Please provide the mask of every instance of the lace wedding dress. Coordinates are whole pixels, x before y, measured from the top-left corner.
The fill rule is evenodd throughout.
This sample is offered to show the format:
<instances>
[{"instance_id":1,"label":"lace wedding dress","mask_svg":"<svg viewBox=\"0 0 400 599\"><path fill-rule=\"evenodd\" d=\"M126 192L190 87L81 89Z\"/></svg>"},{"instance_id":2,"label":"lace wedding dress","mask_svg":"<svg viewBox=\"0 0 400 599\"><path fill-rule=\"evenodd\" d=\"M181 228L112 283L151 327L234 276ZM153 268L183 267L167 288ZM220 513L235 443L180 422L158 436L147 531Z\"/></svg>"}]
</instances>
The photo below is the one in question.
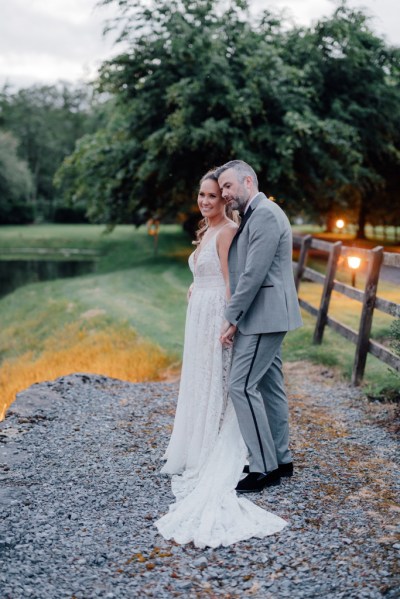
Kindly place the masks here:
<instances>
[{"instance_id":1,"label":"lace wedding dress","mask_svg":"<svg viewBox=\"0 0 400 599\"><path fill-rule=\"evenodd\" d=\"M230 348L222 348L219 338L224 319L226 300L226 290L216 246L217 232L202 249L192 253L188 260L195 279L187 313L181 381L173 432L165 454L166 462L161 472L172 474L172 490L177 501L169 507L169 512L154 523L165 539L172 539L181 544L192 542L198 547L227 545L253 537L262 537L279 532L287 523L279 517L264 510L245 498L237 496L235 488L245 464L247 451L241 435L234 408L227 394L227 384L231 355Z\"/></svg>"}]
</instances>

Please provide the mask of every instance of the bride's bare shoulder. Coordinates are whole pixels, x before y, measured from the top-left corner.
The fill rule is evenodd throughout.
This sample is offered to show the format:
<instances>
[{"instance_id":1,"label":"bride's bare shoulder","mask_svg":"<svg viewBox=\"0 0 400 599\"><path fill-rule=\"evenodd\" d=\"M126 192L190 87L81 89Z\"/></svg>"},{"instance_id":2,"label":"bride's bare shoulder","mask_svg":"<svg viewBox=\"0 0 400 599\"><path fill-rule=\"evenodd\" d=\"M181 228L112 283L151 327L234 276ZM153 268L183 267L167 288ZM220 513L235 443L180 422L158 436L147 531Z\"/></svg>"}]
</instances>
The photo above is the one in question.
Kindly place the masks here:
<instances>
[{"instance_id":1,"label":"bride's bare shoulder","mask_svg":"<svg viewBox=\"0 0 400 599\"><path fill-rule=\"evenodd\" d=\"M232 221L233 222L229 223L222 228L218 236L217 242L218 246L225 245L229 245L233 239L235 235L238 228L238 225Z\"/></svg>"},{"instance_id":2,"label":"bride's bare shoulder","mask_svg":"<svg viewBox=\"0 0 400 599\"><path fill-rule=\"evenodd\" d=\"M222 229L221 231L221 235L225 234L225 235L229 237L230 235L235 234L238 228L238 224L237 224L233 221L231 221L225 225Z\"/></svg>"}]
</instances>

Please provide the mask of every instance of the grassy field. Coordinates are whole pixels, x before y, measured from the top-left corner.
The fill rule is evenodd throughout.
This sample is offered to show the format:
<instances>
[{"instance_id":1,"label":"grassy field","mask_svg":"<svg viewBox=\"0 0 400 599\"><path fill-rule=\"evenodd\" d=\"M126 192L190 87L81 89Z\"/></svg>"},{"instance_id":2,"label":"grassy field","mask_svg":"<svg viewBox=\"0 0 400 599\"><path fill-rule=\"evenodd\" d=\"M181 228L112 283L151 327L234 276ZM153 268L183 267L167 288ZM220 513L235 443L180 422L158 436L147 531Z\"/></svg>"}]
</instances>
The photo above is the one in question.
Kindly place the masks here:
<instances>
[{"instance_id":1,"label":"grassy field","mask_svg":"<svg viewBox=\"0 0 400 599\"><path fill-rule=\"evenodd\" d=\"M323 343L319 346L311 344L316 320L303 312L304 327L287 335L285 358L290 361L306 359L332 367L336 367L338 372L346 378L350 380L354 358L355 345L349 342L328 327L325 328ZM368 355L365 376L363 384L367 392L372 395L380 395L384 389L398 389L400 385L400 375L372 356ZM329 312L331 316L358 331L358 327L361 310L361 304L333 291ZM390 329L393 318L385 314L375 311L374 316L371 337L387 346L391 346ZM319 305L322 286L309 282L302 282L299 295L317 308ZM393 284L380 284L381 289L380 296L399 301L398 291Z\"/></svg>"},{"instance_id":2,"label":"grassy field","mask_svg":"<svg viewBox=\"0 0 400 599\"><path fill-rule=\"evenodd\" d=\"M0 311L12 328L0 333L0 356L4 358L26 349L41 350L41 343L52 331L77 320L89 310L96 310L106 323L127 323L142 336L156 339L159 345L173 352L180 353L181 342L177 342L173 333L182 323L185 308L181 301L185 294L191 278L187 268L187 258L191 250L190 241L177 226L165 227L160 236L158 254L154 255L153 240L148 236L145 228L136 229L128 226L117 227L111 234L104 234L104 227L83 225L75 226L56 225L22 227L0 227L0 247L34 247L63 248L69 247L98 250L100 256L91 275L32 284L19 289L1 300ZM15 343L4 352L4 338L15 338ZM27 331L34 331L33 337Z\"/></svg>"},{"instance_id":3,"label":"grassy field","mask_svg":"<svg viewBox=\"0 0 400 599\"><path fill-rule=\"evenodd\" d=\"M367 240L357 240L357 245L368 247L372 244L373 246L378 245L395 246L400 244L399 230L396 235L395 227L388 227L378 226L373 229L370 225L367 225L365 231ZM338 239L345 241L352 241L355 239L357 231L357 227L353 225L347 225L342 231L336 230L331 233L326 233L324 227L311 224L305 224L301 225L294 225L293 230L298 233L308 233L317 236L321 235L327 240L330 238L337 240Z\"/></svg>"},{"instance_id":4,"label":"grassy field","mask_svg":"<svg viewBox=\"0 0 400 599\"><path fill-rule=\"evenodd\" d=\"M46 225L48 226L0 227L0 248L32 248L32 258L36 247L94 249L100 253L93 274L78 277L31 284L21 287L0 300L0 317L3 325L0 331L0 417L17 392L35 382L78 371L97 372L132 381L156 379L167 369L180 362L185 312L185 296L191 278L187 268L187 257L191 250L190 241L180 228L173 226L165 227L160 236L157 256L154 255L153 239L149 237L145 228L137 230L128 226L117 227L111 234L104 234L104 226L80 226Z\"/></svg>"},{"instance_id":5,"label":"grassy field","mask_svg":"<svg viewBox=\"0 0 400 599\"><path fill-rule=\"evenodd\" d=\"M95 249L99 255L93 274L78 277L25 285L0 300L0 417L17 392L35 382L79 371L96 372L132 381L154 380L179 364L182 348L186 302L186 291L191 279L187 264L187 258L192 249L190 241L177 225L161 227L158 254L154 255L153 239L149 237L145 228L135 229L129 226L119 226L110 234L104 234L104 227L91 225L43 225L22 227L0 227L0 248L32 248L32 257L36 247ZM311 346L314 320L306 314L304 328L287 336L284 351L286 360L309 359L330 366L336 366L343 376L349 376L355 348L328 329L322 347ZM377 392L383 387L396 384L396 375L371 356L368 361L366 385ZM333 298L332 314L356 329L360 305L340 296ZM374 322L373 336L381 340L387 340L391 319L378 313ZM301 289L301 296L318 306L321 287L304 282ZM396 288L384 283L380 295L394 300Z\"/></svg>"}]
</instances>

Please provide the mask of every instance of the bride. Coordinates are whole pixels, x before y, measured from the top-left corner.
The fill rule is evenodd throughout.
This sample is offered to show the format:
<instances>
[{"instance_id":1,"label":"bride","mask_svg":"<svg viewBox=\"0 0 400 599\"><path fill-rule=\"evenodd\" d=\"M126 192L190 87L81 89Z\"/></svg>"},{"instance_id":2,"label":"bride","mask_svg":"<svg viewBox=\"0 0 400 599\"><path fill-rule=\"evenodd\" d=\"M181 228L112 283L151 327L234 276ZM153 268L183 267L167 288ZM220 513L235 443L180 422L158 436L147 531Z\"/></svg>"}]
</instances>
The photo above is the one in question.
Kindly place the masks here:
<instances>
[{"instance_id":1,"label":"bride","mask_svg":"<svg viewBox=\"0 0 400 599\"><path fill-rule=\"evenodd\" d=\"M160 472L172 474L172 490L177 501L170 506L168 513L155 522L159 532L167 539L172 539L181 544L192 542L198 547L227 545L253 537L263 537L280 531L287 524L284 520L260 508L247 499L236 495L235 489L246 461L247 450L239 429L236 413L227 393L232 347L221 346L220 339L226 305L230 297L228 271L228 250L238 228L231 210L222 198L216 175L211 170L201 178L198 199L198 206L203 217L197 235L196 250L189 256L189 266L195 279L189 290L182 369L178 401L172 435L164 457L167 461Z\"/></svg>"}]
</instances>

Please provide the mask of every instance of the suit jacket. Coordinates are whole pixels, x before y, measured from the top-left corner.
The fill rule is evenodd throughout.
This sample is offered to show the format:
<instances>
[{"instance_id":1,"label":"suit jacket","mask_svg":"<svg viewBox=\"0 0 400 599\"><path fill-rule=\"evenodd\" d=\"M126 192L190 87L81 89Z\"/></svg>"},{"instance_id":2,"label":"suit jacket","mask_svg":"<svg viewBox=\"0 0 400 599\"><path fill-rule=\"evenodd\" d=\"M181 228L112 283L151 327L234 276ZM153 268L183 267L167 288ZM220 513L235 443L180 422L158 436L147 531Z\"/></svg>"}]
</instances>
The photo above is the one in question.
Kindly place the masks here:
<instances>
[{"instance_id":1,"label":"suit jacket","mask_svg":"<svg viewBox=\"0 0 400 599\"><path fill-rule=\"evenodd\" d=\"M255 334L290 331L301 326L302 322L294 280L292 262L292 235L289 221L282 209L262 193L258 193L245 215L230 247L228 259L231 295L225 314L227 320L238 327L239 331L244 334Z\"/></svg>"}]
</instances>

